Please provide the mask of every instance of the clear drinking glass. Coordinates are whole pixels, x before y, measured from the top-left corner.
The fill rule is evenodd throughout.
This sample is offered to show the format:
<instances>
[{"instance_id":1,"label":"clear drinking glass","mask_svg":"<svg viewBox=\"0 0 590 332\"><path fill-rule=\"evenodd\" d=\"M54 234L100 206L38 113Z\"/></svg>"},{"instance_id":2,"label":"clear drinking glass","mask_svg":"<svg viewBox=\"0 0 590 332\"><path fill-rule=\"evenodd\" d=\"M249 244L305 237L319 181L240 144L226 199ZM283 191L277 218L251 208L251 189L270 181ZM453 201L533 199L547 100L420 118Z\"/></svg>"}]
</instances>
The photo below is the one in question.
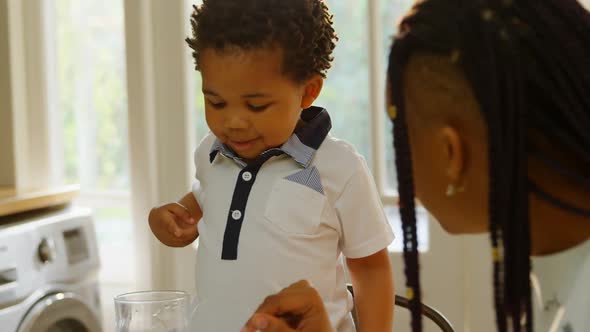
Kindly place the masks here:
<instances>
[{"instance_id":1,"label":"clear drinking glass","mask_svg":"<svg viewBox=\"0 0 590 332\"><path fill-rule=\"evenodd\" d=\"M116 332L188 332L192 307L190 294L180 291L144 291L124 294L115 297L116 323Z\"/></svg>"}]
</instances>

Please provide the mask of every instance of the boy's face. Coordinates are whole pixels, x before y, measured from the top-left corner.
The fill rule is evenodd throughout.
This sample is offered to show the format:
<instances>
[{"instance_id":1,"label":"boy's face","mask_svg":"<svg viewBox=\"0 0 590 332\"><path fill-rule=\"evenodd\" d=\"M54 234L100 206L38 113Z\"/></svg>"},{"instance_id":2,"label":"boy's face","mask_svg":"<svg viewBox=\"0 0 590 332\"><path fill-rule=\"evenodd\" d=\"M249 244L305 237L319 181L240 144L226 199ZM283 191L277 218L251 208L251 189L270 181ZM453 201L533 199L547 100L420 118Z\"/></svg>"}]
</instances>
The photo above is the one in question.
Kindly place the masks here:
<instances>
[{"instance_id":1,"label":"boy's face","mask_svg":"<svg viewBox=\"0 0 590 332\"><path fill-rule=\"evenodd\" d=\"M282 62L283 54L280 48L266 48L250 50L230 50L222 52L209 48L201 52L200 67L202 78L202 88L205 100L206 121L213 134L223 143L227 145L243 159L252 160L268 149L280 146L287 141L294 131L303 109L310 106L321 90L322 80L319 76L302 83L296 83L283 73Z\"/></svg>"}]
</instances>

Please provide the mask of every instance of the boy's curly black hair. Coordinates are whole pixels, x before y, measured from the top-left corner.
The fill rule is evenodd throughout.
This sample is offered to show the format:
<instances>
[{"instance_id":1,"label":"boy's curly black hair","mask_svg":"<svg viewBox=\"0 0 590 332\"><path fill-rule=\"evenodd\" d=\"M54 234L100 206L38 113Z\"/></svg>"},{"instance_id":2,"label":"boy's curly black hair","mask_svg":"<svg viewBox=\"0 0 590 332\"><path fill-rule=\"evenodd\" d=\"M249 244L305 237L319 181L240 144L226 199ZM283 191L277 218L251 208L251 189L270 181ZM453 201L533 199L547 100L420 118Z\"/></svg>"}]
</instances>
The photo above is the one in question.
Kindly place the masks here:
<instances>
[{"instance_id":1,"label":"boy's curly black hair","mask_svg":"<svg viewBox=\"0 0 590 332\"><path fill-rule=\"evenodd\" d=\"M196 71L200 69L199 56L203 49L210 48L222 51L234 48L246 50L264 47L279 47L284 51L283 68L285 74L298 83L318 74L325 77L333 59L332 55L337 37L333 28L332 16L323 0L204 0L201 6L193 5L194 11L191 16L192 34L186 41L192 50L195 61Z\"/></svg>"}]
</instances>

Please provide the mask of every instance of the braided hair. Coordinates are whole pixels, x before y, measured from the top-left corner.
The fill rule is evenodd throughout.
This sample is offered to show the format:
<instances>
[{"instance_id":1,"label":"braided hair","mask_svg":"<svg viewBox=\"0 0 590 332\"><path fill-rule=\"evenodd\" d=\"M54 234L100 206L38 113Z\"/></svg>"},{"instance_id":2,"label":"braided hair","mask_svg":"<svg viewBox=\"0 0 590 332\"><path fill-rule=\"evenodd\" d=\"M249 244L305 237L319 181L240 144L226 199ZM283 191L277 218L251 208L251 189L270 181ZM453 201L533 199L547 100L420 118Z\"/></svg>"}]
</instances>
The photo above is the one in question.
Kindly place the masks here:
<instances>
[{"instance_id":1,"label":"braided hair","mask_svg":"<svg viewBox=\"0 0 590 332\"><path fill-rule=\"evenodd\" d=\"M558 207L583 216L590 216L590 212L563 202L550 193L542 190L528 178L528 159L532 158L559 174L590 189L590 21L590 14L575 0L425 0L417 3L409 14L402 21L390 53L388 76L393 107L394 143L399 186L400 210L403 225L405 270L412 310L412 332L422 330L413 178L404 95L404 71L411 56L419 54L446 58L460 69L471 86L487 126L489 166L489 228L492 247L496 320L498 331L533 331L530 280L531 265L530 256L529 195L533 194ZM577 166L554 157L534 137L541 136L556 148L575 158Z\"/></svg>"}]
</instances>

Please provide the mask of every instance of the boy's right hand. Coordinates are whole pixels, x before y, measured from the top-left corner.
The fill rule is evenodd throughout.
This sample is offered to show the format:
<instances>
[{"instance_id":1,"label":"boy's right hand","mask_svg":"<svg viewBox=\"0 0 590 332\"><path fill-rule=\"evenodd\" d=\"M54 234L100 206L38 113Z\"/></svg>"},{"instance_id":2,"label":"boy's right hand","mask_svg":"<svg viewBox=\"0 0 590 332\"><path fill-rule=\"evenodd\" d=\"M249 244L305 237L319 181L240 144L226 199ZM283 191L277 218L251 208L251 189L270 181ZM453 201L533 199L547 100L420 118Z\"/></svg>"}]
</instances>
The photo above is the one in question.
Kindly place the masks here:
<instances>
[{"instance_id":1,"label":"boy's right hand","mask_svg":"<svg viewBox=\"0 0 590 332\"><path fill-rule=\"evenodd\" d=\"M188 245L194 241L198 236L197 223L184 206L176 202L163 205L152 209L149 215L149 225L154 235L165 245L173 247L183 247Z\"/></svg>"}]
</instances>

